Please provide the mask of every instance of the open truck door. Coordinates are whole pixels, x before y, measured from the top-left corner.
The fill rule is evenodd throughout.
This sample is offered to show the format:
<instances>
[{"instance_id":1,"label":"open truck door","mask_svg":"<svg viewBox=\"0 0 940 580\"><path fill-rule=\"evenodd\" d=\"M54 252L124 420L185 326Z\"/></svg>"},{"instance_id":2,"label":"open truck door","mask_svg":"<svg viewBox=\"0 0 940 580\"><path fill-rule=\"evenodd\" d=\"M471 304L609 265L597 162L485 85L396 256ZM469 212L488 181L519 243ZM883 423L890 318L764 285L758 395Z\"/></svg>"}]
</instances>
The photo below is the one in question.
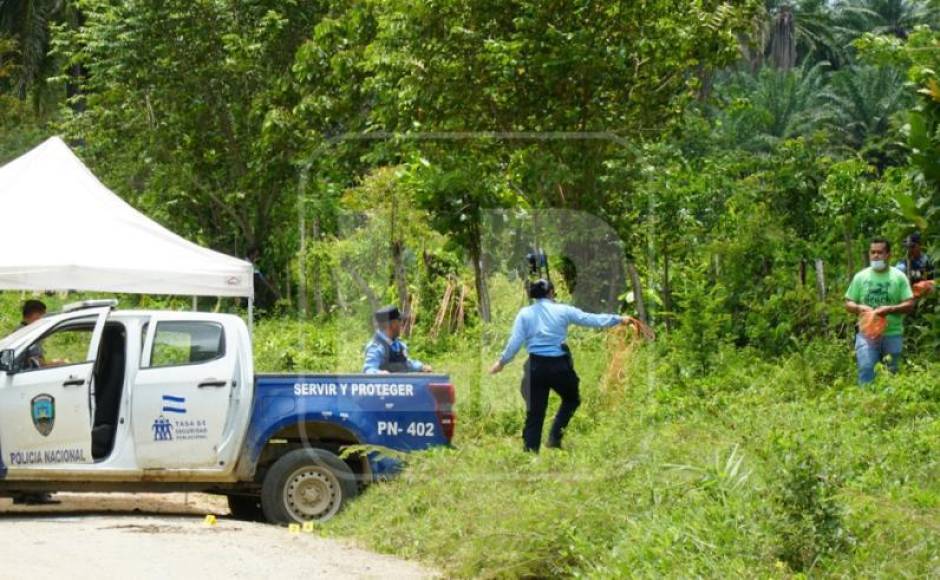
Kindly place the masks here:
<instances>
[{"instance_id":1,"label":"open truck door","mask_svg":"<svg viewBox=\"0 0 940 580\"><path fill-rule=\"evenodd\" d=\"M55 469L71 464L85 464L94 462L91 450L91 428L94 415L93 375L104 326L111 310L110 306L84 309L54 318L40 336L15 348L4 372L0 373L0 440L2 444L2 462L8 470L7 478L15 478L18 472L46 468Z\"/></svg>"}]
</instances>

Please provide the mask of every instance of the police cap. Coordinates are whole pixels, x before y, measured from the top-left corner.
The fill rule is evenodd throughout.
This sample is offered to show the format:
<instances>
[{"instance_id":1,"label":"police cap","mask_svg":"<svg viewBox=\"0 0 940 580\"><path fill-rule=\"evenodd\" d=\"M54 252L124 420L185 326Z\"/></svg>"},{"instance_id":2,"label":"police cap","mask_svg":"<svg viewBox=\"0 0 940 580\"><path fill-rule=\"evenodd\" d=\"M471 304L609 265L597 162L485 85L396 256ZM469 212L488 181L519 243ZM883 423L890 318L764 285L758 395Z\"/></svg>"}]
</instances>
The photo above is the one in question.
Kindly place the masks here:
<instances>
[{"instance_id":1,"label":"police cap","mask_svg":"<svg viewBox=\"0 0 940 580\"><path fill-rule=\"evenodd\" d=\"M401 313L397 306L390 305L377 310L374 314L374 318L377 323L386 323L395 320L401 320Z\"/></svg>"}]
</instances>

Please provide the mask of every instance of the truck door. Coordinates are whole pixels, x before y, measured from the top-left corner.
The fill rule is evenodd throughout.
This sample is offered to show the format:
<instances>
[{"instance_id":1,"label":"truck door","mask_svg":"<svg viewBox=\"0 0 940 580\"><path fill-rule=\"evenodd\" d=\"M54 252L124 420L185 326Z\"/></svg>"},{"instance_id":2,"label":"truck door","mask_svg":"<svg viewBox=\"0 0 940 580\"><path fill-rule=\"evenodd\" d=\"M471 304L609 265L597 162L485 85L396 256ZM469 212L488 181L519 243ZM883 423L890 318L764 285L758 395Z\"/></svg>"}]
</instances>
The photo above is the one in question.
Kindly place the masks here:
<instances>
[{"instance_id":1,"label":"truck door","mask_svg":"<svg viewBox=\"0 0 940 580\"><path fill-rule=\"evenodd\" d=\"M137 373L132 395L132 425L139 466L144 469L229 469L220 459L219 450L226 432L231 397L236 380L238 351L234 336L226 328L224 323L209 317L199 319L191 315L185 318L162 315L152 319L147 331L140 369Z\"/></svg>"},{"instance_id":2,"label":"truck door","mask_svg":"<svg viewBox=\"0 0 940 580\"><path fill-rule=\"evenodd\" d=\"M103 330L110 308L95 308L81 311L58 322L39 338L17 352L16 372L0 376L0 441L2 445L2 458L11 474L21 470L43 468L60 468L65 465L92 463L91 440L92 403L90 396L93 371Z\"/></svg>"}]
</instances>

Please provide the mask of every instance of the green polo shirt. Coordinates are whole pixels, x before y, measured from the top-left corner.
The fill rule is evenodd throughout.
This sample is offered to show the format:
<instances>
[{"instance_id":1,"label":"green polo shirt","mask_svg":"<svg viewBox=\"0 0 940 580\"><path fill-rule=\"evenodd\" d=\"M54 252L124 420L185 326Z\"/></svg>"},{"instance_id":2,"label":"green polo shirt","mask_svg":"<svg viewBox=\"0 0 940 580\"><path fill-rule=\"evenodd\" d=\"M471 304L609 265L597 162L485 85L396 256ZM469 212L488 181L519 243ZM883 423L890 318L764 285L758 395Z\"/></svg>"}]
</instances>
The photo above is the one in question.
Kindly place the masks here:
<instances>
[{"instance_id":1,"label":"green polo shirt","mask_svg":"<svg viewBox=\"0 0 940 580\"><path fill-rule=\"evenodd\" d=\"M869 267L857 273L854 277L845 295L845 299L874 308L897 305L913 297L912 289L904 273L893 266L884 271L878 272ZM888 314L885 336L901 336L903 332L903 314Z\"/></svg>"}]
</instances>

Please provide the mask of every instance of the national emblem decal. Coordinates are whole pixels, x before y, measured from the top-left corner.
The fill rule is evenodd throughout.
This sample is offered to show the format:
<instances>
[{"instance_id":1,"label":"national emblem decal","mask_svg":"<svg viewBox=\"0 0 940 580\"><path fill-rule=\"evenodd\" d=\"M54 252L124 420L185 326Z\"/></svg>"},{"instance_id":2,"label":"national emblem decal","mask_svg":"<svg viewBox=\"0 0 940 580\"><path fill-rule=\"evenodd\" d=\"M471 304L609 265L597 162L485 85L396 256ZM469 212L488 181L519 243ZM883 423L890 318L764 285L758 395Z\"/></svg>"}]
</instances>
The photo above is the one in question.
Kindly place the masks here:
<instances>
[{"instance_id":1,"label":"national emblem decal","mask_svg":"<svg viewBox=\"0 0 940 580\"><path fill-rule=\"evenodd\" d=\"M33 423L39 433L44 436L48 436L53 431L55 420L55 399L51 395L45 394L39 394L31 400L31 415Z\"/></svg>"}]
</instances>

